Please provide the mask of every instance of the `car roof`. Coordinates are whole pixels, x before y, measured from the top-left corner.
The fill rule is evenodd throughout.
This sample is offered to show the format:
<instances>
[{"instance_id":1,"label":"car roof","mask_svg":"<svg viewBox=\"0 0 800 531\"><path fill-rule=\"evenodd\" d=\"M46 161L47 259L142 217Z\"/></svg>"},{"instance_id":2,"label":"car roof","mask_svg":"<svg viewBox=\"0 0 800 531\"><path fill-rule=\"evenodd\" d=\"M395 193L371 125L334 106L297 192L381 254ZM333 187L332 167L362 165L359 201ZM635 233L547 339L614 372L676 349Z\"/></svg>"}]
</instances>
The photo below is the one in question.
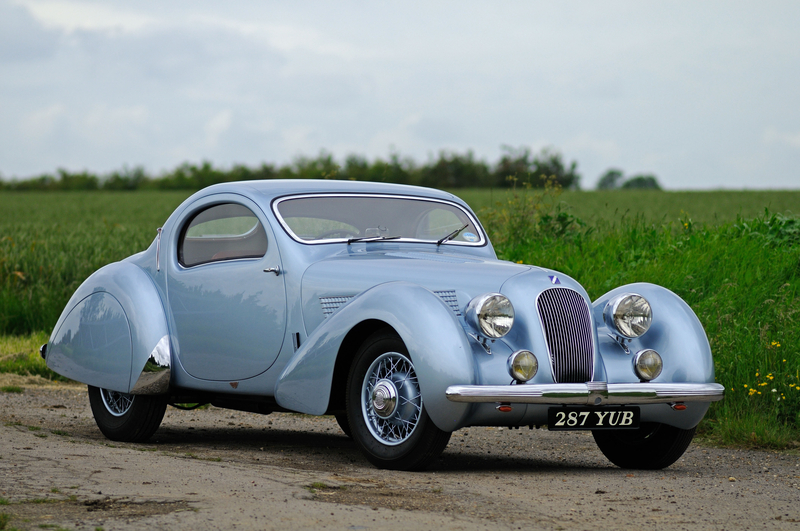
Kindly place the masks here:
<instances>
[{"instance_id":1,"label":"car roof","mask_svg":"<svg viewBox=\"0 0 800 531\"><path fill-rule=\"evenodd\" d=\"M365 193L392 194L418 196L453 201L464 204L460 199L450 193L430 188L408 185L361 181L337 180L285 179L263 180L244 181L216 184L201 191L205 196L209 193L241 193L252 196L260 196L261 201L271 202L273 198L296 194L339 193Z\"/></svg>"}]
</instances>

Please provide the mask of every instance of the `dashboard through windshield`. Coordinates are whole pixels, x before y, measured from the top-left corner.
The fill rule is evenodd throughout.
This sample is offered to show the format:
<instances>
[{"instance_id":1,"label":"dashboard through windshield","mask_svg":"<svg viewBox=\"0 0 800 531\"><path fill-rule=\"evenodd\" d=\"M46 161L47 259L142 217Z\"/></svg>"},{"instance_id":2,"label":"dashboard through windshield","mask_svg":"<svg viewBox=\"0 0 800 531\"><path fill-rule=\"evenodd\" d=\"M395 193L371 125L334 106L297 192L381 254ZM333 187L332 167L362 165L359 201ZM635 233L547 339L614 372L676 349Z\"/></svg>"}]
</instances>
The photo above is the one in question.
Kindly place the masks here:
<instances>
[{"instance_id":1,"label":"dashboard through windshield","mask_svg":"<svg viewBox=\"0 0 800 531\"><path fill-rule=\"evenodd\" d=\"M360 194L316 194L281 198L273 202L273 209L281 224L295 240L305 243L328 243L353 241L364 239L423 242L436 244L481 246L486 243L483 233L474 217L467 210L456 204L441 200L404 196Z\"/></svg>"}]
</instances>

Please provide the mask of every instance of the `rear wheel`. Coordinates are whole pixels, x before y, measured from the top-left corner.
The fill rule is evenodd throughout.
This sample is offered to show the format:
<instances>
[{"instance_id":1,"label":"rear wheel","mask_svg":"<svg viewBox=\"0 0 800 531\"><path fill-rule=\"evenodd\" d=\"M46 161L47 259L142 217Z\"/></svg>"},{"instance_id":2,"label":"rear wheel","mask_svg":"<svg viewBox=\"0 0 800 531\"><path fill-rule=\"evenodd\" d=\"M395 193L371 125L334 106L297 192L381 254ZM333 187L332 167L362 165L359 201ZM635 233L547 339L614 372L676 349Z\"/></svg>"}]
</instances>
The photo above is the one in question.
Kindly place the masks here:
<instances>
[{"instance_id":1,"label":"rear wheel","mask_svg":"<svg viewBox=\"0 0 800 531\"><path fill-rule=\"evenodd\" d=\"M360 348L351 367L347 384L346 407L349 425L353 438L369 461L379 468L399 470L423 470L441 454L449 441L450 433L438 429L430 419L423 404L420 388L414 366L401 339L393 332L378 332L370 337Z\"/></svg>"},{"instance_id":2,"label":"rear wheel","mask_svg":"<svg viewBox=\"0 0 800 531\"><path fill-rule=\"evenodd\" d=\"M95 420L101 432L110 440L125 442L142 442L148 439L159 427L165 413L167 402L166 398L161 396L132 395L95 387L89 385L88 389L90 404Z\"/></svg>"},{"instance_id":3,"label":"rear wheel","mask_svg":"<svg viewBox=\"0 0 800 531\"><path fill-rule=\"evenodd\" d=\"M643 423L640 428L633 430L599 430L593 431L594 438L601 452L613 463L621 468L654 470L668 467L681 457L692 441L696 428L686 430L658 423Z\"/></svg>"}]
</instances>

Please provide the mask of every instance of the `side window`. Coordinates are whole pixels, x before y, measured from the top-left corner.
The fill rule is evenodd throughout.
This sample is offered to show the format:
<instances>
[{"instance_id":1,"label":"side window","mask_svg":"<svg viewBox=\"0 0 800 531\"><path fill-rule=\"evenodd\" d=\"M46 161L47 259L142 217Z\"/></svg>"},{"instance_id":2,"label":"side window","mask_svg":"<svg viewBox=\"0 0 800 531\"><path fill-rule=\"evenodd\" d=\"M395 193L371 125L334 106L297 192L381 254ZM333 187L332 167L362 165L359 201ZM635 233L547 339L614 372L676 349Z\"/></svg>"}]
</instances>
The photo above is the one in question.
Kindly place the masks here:
<instances>
[{"instance_id":1,"label":"side window","mask_svg":"<svg viewBox=\"0 0 800 531\"><path fill-rule=\"evenodd\" d=\"M188 267L216 261L249 258L260 258L266 254L267 242L265 229L253 212L242 205L227 203L213 206L201 211L191 218L182 231L178 247L178 258L181 265Z\"/></svg>"}]
</instances>

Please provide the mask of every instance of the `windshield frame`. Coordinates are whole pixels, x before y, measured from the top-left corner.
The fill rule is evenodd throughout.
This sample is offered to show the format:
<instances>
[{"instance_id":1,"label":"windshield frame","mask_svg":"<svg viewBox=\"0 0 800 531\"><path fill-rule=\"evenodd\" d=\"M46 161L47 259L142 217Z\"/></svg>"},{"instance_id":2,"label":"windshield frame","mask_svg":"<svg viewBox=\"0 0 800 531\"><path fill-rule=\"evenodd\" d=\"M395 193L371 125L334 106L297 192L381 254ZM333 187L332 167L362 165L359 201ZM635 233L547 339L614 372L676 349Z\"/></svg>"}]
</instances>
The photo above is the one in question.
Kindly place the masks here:
<instances>
[{"instance_id":1,"label":"windshield frame","mask_svg":"<svg viewBox=\"0 0 800 531\"><path fill-rule=\"evenodd\" d=\"M273 213L283 229L291 238L299 243L307 245L342 244L347 244L349 238L330 238L314 240L309 240L301 238L293 232L289 225L284 219L279 209L280 203L289 200L308 198L343 197L373 198L382 199L394 199L429 202L443 204L453 207L464 213L478 233L479 239L474 242L449 240L440 244L467 247L481 247L487 245L488 239L482 226L470 210L455 202L442 199L412 195L377 193L329 192L325 193L310 193L294 194L280 197L273 200L272 205ZM429 244L440 247L437 243L438 239L432 240L425 240L407 237L401 237L387 240L392 243L403 242L401 243ZM380 243L381 240L368 241L365 243Z\"/></svg>"}]
</instances>

